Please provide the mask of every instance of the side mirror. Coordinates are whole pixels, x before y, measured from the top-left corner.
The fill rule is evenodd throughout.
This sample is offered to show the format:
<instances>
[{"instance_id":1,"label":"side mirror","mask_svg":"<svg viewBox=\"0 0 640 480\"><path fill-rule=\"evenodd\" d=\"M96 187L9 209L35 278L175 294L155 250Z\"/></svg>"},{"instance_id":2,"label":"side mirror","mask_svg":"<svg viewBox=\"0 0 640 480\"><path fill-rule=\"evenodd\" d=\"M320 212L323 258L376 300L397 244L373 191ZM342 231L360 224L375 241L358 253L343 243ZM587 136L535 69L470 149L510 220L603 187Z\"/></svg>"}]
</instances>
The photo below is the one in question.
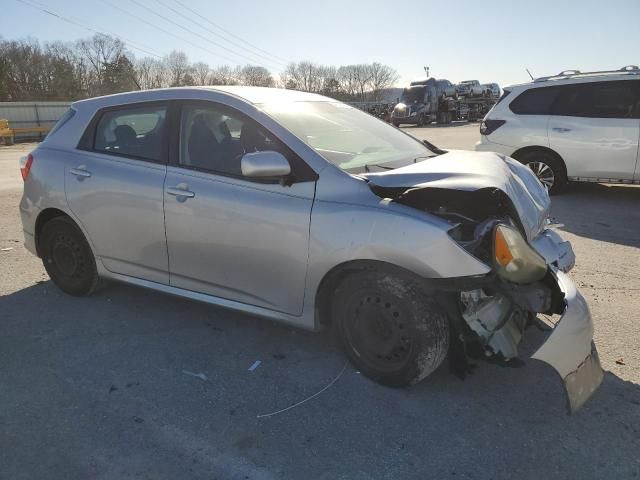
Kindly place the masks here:
<instances>
[{"instance_id":1,"label":"side mirror","mask_svg":"<svg viewBox=\"0 0 640 480\"><path fill-rule=\"evenodd\" d=\"M253 178L275 178L288 176L291 172L291 168L289 162L281 153L273 151L263 151L259 152L248 153L243 156L241 160L241 169L243 176Z\"/></svg>"}]
</instances>

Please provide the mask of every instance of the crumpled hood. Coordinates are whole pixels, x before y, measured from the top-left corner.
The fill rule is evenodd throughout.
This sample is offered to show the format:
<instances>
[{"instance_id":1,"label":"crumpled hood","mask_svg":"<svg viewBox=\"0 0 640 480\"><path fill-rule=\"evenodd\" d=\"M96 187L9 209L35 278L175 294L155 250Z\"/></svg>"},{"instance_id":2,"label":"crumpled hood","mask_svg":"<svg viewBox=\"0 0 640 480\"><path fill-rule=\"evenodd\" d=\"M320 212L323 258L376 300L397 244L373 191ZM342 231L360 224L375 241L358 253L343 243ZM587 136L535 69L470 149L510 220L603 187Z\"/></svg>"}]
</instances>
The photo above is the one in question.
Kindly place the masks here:
<instances>
[{"instance_id":1,"label":"crumpled hood","mask_svg":"<svg viewBox=\"0 0 640 480\"><path fill-rule=\"evenodd\" d=\"M510 198L524 228L528 239L532 240L540 232L549 213L550 203L548 193L529 168L510 158L495 153L487 152L453 151L390 171L362 174L374 185L386 188L433 188L472 191L488 188L495 188L501 190Z\"/></svg>"}]
</instances>

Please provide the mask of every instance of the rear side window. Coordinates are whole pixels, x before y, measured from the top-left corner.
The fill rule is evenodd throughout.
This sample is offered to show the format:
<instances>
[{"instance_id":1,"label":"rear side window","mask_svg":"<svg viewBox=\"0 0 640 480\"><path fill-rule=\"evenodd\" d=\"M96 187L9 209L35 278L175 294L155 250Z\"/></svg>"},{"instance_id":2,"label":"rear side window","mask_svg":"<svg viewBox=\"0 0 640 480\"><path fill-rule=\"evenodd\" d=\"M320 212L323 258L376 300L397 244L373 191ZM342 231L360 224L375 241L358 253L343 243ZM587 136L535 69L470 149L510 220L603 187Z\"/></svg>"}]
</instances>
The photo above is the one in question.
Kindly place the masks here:
<instances>
[{"instance_id":1,"label":"rear side window","mask_svg":"<svg viewBox=\"0 0 640 480\"><path fill-rule=\"evenodd\" d=\"M60 118L58 121L50 131L47 136L47 139L51 137L74 116L76 112L73 108L69 108Z\"/></svg>"},{"instance_id":2,"label":"rear side window","mask_svg":"<svg viewBox=\"0 0 640 480\"><path fill-rule=\"evenodd\" d=\"M546 115L550 114L552 106L559 92L559 87L541 87L537 88L532 88L523 92L510 103L509 107L512 112L523 115Z\"/></svg>"},{"instance_id":3,"label":"rear side window","mask_svg":"<svg viewBox=\"0 0 640 480\"><path fill-rule=\"evenodd\" d=\"M166 122L167 106L137 106L133 107L107 111L103 113L96 127L93 149L95 151L111 154L120 155L160 162L166 157L165 151L166 141Z\"/></svg>"},{"instance_id":4,"label":"rear side window","mask_svg":"<svg viewBox=\"0 0 640 480\"><path fill-rule=\"evenodd\" d=\"M634 81L612 81L610 82L596 82L570 85L564 88L552 110L552 114L566 116L598 118L634 118L635 114L638 90Z\"/></svg>"}]
</instances>

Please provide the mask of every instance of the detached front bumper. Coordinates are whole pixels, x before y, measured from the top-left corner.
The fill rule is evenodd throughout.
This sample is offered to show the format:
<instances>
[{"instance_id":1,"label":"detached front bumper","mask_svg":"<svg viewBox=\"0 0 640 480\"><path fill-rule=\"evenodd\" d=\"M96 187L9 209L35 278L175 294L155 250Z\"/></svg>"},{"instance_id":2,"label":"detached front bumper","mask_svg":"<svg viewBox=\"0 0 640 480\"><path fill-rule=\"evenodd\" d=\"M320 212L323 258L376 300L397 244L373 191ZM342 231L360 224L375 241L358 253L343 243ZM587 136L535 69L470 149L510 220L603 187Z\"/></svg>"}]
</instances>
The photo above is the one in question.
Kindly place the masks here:
<instances>
[{"instance_id":1,"label":"detached front bumper","mask_svg":"<svg viewBox=\"0 0 640 480\"><path fill-rule=\"evenodd\" d=\"M554 271L558 286L565 296L564 302L565 306L564 312L547 340L534 354L532 358L540 360L552 366L559 374L563 381L568 400L568 408L571 413L579 409L597 389L603 378L603 373L595 346L593 342L593 323L587 303L574 284L566 274L560 271Z\"/></svg>"},{"instance_id":2,"label":"detached front bumper","mask_svg":"<svg viewBox=\"0 0 640 480\"><path fill-rule=\"evenodd\" d=\"M554 230L544 230L531 242L534 249L543 256L550 267L559 289L564 295L564 311L548 339L535 353L532 358L540 360L552 366L562 378L567 396L569 412L574 412L581 407L599 386L603 378L603 373L593 339L593 323L587 303L569 276L565 273L572 269L575 263L575 256L570 243L565 241Z\"/></svg>"}]
</instances>

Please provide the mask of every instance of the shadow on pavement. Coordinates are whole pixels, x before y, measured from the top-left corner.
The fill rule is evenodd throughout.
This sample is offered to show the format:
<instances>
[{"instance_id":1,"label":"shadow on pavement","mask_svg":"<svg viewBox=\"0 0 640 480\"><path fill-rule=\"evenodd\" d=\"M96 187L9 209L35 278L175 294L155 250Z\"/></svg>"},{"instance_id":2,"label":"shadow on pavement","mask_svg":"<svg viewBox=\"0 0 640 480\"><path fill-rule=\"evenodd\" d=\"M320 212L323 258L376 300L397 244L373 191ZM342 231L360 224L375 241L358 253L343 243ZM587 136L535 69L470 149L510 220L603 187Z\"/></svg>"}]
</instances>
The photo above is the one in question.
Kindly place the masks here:
<instances>
[{"instance_id":1,"label":"shadow on pavement","mask_svg":"<svg viewBox=\"0 0 640 480\"><path fill-rule=\"evenodd\" d=\"M636 247L640 247L640 191L640 186L631 186L583 183L569 185L566 192L552 197L552 214L557 221L565 225L562 229L580 236L613 243Z\"/></svg>"},{"instance_id":2,"label":"shadow on pavement","mask_svg":"<svg viewBox=\"0 0 640 480\"><path fill-rule=\"evenodd\" d=\"M291 329L260 319L134 287L114 284L87 298L72 298L61 293L48 281L0 298L0 386L0 477L5 478L271 478L401 478L625 478L640 474L637 452L640 447L640 387L608 373L601 388L579 413L567 417L561 383L554 371L543 363L529 360L523 368L503 368L483 363L463 382L443 368L413 389L388 389L375 384L348 366L336 383L318 397L283 414L258 420L255 416L283 409L319 391L340 373L345 361L330 336ZM522 347L528 357L544 339L546 334L531 328ZM257 360L262 362L254 371L248 369Z\"/></svg>"}]
</instances>

